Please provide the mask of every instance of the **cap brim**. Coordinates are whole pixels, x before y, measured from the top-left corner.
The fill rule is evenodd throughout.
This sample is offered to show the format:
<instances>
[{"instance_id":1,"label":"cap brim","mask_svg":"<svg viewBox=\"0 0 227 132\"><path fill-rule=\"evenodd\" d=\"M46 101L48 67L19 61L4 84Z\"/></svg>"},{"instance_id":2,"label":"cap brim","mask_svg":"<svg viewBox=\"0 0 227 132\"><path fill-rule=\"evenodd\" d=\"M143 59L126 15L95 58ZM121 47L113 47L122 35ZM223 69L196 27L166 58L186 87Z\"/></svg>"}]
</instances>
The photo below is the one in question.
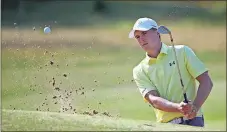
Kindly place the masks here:
<instances>
[{"instance_id":1,"label":"cap brim","mask_svg":"<svg viewBox=\"0 0 227 132\"><path fill-rule=\"evenodd\" d=\"M128 37L130 38L134 38L134 34L135 30L131 30Z\"/></svg>"}]
</instances>

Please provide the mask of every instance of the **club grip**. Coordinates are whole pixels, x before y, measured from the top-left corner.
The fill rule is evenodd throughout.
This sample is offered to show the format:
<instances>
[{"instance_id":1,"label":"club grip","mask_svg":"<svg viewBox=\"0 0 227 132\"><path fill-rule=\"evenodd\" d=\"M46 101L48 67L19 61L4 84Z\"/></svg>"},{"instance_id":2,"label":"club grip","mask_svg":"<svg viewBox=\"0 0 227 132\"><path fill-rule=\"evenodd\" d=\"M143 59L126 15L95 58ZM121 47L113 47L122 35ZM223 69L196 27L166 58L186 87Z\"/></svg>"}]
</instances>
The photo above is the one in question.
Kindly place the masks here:
<instances>
[{"instance_id":1,"label":"club grip","mask_svg":"<svg viewBox=\"0 0 227 132\"><path fill-rule=\"evenodd\" d=\"M186 93L184 93L184 103L188 103L188 101Z\"/></svg>"}]
</instances>

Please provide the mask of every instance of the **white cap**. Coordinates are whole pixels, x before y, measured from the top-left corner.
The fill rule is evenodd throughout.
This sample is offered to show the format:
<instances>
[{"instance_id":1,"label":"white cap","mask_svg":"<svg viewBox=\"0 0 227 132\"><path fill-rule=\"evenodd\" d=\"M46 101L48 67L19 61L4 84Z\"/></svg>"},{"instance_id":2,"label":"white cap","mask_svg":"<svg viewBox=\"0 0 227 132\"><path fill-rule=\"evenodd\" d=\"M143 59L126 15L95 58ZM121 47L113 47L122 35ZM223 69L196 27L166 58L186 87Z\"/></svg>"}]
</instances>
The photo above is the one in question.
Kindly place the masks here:
<instances>
[{"instance_id":1,"label":"white cap","mask_svg":"<svg viewBox=\"0 0 227 132\"><path fill-rule=\"evenodd\" d=\"M158 29L158 28L159 28L157 24L153 19L147 18L139 18L135 23L132 30L131 30L129 34L129 38L134 38L134 33L136 30L143 31L147 31L151 29L152 28ZM161 33L163 32L160 32L161 30L160 31L158 30L159 33Z\"/></svg>"}]
</instances>

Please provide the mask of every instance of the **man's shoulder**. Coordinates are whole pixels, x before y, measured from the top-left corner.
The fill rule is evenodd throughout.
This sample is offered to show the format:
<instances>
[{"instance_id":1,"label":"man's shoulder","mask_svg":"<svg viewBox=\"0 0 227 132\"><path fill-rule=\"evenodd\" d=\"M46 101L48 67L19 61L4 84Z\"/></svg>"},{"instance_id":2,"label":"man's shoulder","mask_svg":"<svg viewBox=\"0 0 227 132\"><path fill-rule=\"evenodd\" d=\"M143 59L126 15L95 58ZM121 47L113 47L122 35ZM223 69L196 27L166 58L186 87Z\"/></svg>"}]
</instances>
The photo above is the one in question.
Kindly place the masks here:
<instances>
[{"instance_id":1,"label":"man's shoulder","mask_svg":"<svg viewBox=\"0 0 227 132\"><path fill-rule=\"evenodd\" d=\"M186 45L174 45L176 52L184 52L184 51L189 49L190 50L192 49L188 46ZM171 49L174 47L172 46L167 46Z\"/></svg>"},{"instance_id":2,"label":"man's shoulder","mask_svg":"<svg viewBox=\"0 0 227 132\"><path fill-rule=\"evenodd\" d=\"M139 62L133 69L133 73L137 73L142 71L143 67L144 63L145 65L146 58L145 58Z\"/></svg>"}]
</instances>

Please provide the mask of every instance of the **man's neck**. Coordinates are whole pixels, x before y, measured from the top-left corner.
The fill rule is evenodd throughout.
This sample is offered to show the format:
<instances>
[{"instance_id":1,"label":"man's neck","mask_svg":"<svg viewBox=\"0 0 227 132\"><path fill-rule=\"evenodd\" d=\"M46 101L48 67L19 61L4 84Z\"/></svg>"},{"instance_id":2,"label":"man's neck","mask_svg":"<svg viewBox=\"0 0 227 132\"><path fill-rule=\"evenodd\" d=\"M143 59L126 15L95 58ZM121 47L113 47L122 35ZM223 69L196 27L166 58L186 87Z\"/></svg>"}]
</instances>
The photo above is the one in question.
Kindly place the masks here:
<instances>
[{"instance_id":1,"label":"man's neck","mask_svg":"<svg viewBox=\"0 0 227 132\"><path fill-rule=\"evenodd\" d=\"M161 50L162 46L162 42L160 42L160 43L157 47L156 49L152 50L147 52L147 55L152 58L157 58L157 57L159 54Z\"/></svg>"}]
</instances>

